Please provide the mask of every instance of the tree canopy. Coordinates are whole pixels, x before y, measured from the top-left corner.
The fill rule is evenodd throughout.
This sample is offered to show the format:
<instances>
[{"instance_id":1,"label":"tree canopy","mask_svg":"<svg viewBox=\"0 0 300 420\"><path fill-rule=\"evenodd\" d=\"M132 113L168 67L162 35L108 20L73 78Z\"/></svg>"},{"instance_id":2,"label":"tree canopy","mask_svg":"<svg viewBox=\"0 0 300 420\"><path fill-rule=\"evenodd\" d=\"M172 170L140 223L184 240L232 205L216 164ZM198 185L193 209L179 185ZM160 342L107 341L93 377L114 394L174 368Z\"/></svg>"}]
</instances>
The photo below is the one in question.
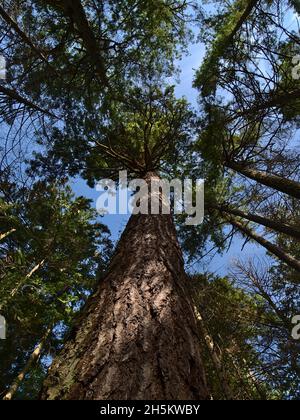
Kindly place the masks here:
<instances>
[{"instance_id":1,"label":"tree canopy","mask_svg":"<svg viewBox=\"0 0 300 420\"><path fill-rule=\"evenodd\" d=\"M139 1L45 0L4 0L0 6L0 52L7 64L6 80L0 80L0 256L0 313L5 316L9 327L7 340L0 342L1 366L0 392L3 398L36 399L48 366L68 335L82 308L101 280L113 251L108 228L96 214L89 200L72 192L71 179L82 178L91 188L102 178L118 179L119 171L126 169L130 178L140 178L153 171L166 178L205 178L205 220L201 226L185 226L183 216L174 218L188 268L195 265L197 273L190 273L190 287L195 305L211 396L215 399L299 399L300 342L292 337L292 318L299 314L300 248L299 200L300 196L299 147L300 79L297 75L295 57L300 56L299 25L300 2L295 0L172 1L168 0ZM193 87L198 93L198 104L189 103L189 94L180 98L176 92L182 59L192 43L206 47L206 54L194 77ZM231 270L224 276L200 272L202 263L215 252L220 255L238 240L241 250ZM243 243L265 249L266 259L243 260Z\"/></svg>"}]
</instances>

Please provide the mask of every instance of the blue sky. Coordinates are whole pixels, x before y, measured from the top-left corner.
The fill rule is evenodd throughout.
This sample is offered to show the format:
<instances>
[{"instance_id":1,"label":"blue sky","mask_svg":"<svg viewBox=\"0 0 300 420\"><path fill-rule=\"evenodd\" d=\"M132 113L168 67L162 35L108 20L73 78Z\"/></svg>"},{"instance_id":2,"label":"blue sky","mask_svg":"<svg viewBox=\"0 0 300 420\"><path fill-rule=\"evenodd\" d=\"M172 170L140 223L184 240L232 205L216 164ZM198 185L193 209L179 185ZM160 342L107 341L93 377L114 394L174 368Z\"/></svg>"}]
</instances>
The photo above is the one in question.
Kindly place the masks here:
<instances>
[{"instance_id":1,"label":"blue sky","mask_svg":"<svg viewBox=\"0 0 300 420\"><path fill-rule=\"evenodd\" d=\"M222 255L215 255L212 259L208 258L204 261L196 263L189 270L197 272L209 271L219 275L225 275L228 271L234 259L241 258L246 261L250 258L255 257L264 258L266 254L263 248L252 243L248 243L243 247L245 241L242 237L236 236L233 241L229 250ZM195 107L197 107L197 102L198 92L192 88L192 84L195 72L200 66L205 54L205 47L201 44L197 43L190 46L189 55L184 57L180 63L181 72L180 83L177 84L175 92L178 97L185 96L189 102ZM116 241L124 229L128 220L129 216L115 215L105 215L101 220L111 229L112 239ZM99 192L94 189L89 188L83 180L78 178L72 181L72 187L76 195L82 195L93 200L94 207L96 207L96 201L99 196Z\"/></svg>"},{"instance_id":2,"label":"blue sky","mask_svg":"<svg viewBox=\"0 0 300 420\"><path fill-rule=\"evenodd\" d=\"M203 261L194 264L189 270L196 272L208 271L222 276L227 274L230 270L235 259L239 259L246 261L251 258L256 258L267 260L269 264L272 263L272 259L267 256L264 248L252 242L245 243L245 239L239 235L235 235L229 250L222 255L217 254L213 258L213 254ZM196 71L200 66L205 55L205 46L198 42L190 45L189 54L183 58L179 64L181 71L180 83L176 85L175 93L179 97L185 96L190 104L197 109L197 105L198 91L192 88L193 79ZM101 219L110 228L112 235L112 239L116 241L124 229L128 220L128 216L112 215L106 215ZM83 195L92 199L96 208L96 201L99 196L98 191L89 188L83 180L78 179L73 181L73 188L76 194ZM298 27L297 24L299 16L290 8L285 15L285 24L289 31L293 29L297 31ZM193 30L196 36L199 29L194 26Z\"/></svg>"}]
</instances>

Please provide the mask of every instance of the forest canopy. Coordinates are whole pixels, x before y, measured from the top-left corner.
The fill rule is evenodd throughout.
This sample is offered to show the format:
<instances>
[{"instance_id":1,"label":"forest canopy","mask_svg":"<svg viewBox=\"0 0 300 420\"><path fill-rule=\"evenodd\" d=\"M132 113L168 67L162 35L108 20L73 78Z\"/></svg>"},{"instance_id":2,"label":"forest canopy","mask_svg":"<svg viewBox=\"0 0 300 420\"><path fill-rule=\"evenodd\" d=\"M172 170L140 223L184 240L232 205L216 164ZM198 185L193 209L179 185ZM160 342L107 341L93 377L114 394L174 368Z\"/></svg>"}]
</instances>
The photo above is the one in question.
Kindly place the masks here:
<instances>
[{"instance_id":1,"label":"forest canopy","mask_svg":"<svg viewBox=\"0 0 300 420\"><path fill-rule=\"evenodd\" d=\"M300 400L300 154L299 145L300 111L300 2L296 0L101 0L3 0L0 7L0 314L6 322L6 338L0 340L0 397L5 400L70 399L105 400ZM186 214L132 215L121 236L110 235L119 228L120 218L99 216L90 194L102 178L117 180L120 172L126 170L130 180L205 179L205 216L202 225L186 226ZM183 63L190 57L197 65L192 69Z\"/></svg>"}]
</instances>

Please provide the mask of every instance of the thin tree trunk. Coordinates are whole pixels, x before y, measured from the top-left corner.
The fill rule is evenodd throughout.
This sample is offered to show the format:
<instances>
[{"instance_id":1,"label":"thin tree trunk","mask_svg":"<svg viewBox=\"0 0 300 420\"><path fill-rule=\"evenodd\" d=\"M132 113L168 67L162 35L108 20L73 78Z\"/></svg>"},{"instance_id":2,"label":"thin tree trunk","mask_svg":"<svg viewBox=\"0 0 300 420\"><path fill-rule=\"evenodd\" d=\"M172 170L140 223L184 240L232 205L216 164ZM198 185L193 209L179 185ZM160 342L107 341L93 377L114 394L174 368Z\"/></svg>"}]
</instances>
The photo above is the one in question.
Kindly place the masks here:
<instances>
[{"instance_id":1,"label":"thin tree trunk","mask_svg":"<svg viewBox=\"0 0 300 420\"><path fill-rule=\"evenodd\" d=\"M284 193L290 196L295 198L300 199L300 183L295 181L262 171L256 170L234 162L226 162L225 165L229 168L234 170L245 176L262 184Z\"/></svg>"},{"instance_id":2,"label":"thin tree trunk","mask_svg":"<svg viewBox=\"0 0 300 420\"><path fill-rule=\"evenodd\" d=\"M294 226L274 220L255 214L246 212L226 206L209 206L211 207L231 215L240 217L242 218L256 223L269 228L277 232L285 234L298 240L300 239L300 230L298 230L296 226Z\"/></svg>"},{"instance_id":3,"label":"thin tree trunk","mask_svg":"<svg viewBox=\"0 0 300 420\"><path fill-rule=\"evenodd\" d=\"M48 328L40 343L38 344L30 356L25 366L21 372L19 374L4 397L3 400L11 400L14 396L15 394L18 390L27 373L31 370L30 369L34 367L39 360L46 343L52 330L52 326Z\"/></svg>"},{"instance_id":4,"label":"thin tree trunk","mask_svg":"<svg viewBox=\"0 0 300 420\"><path fill-rule=\"evenodd\" d=\"M48 111L43 109L37 105L25 98L20 95L14 90L5 87L1 85L0 86L0 93L4 94L5 95L14 101L25 106L34 111L40 112L53 118L58 119L55 115Z\"/></svg>"},{"instance_id":5,"label":"thin tree trunk","mask_svg":"<svg viewBox=\"0 0 300 420\"><path fill-rule=\"evenodd\" d=\"M271 253L276 256L282 261L284 262L290 267L294 269L300 273L300 262L295 258L287 253L279 247L254 232L246 226L240 222L232 218L229 218L229 222L235 227L246 235L254 240L265 248Z\"/></svg>"},{"instance_id":6,"label":"thin tree trunk","mask_svg":"<svg viewBox=\"0 0 300 420\"><path fill-rule=\"evenodd\" d=\"M36 265L33 268L17 285L10 293L8 298L0 305L0 311L4 310L3 309L17 293L20 289L26 282L26 281L30 279L35 272L44 265L45 261L45 259L41 261Z\"/></svg>"},{"instance_id":7,"label":"thin tree trunk","mask_svg":"<svg viewBox=\"0 0 300 420\"><path fill-rule=\"evenodd\" d=\"M0 241L1 241L7 237L11 234L15 232L17 230L13 228L14 229L9 230L9 231L3 234L0 234Z\"/></svg>"},{"instance_id":8,"label":"thin tree trunk","mask_svg":"<svg viewBox=\"0 0 300 420\"><path fill-rule=\"evenodd\" d=\"M177 237L172 215L132 215L119 243L106 277L100 282L99 289L88 302L60 355L55 359L44 385L41 398L45 400L137 400L141 399L158 400L203 400L209 398L201 356L199 330L184 268L183 260Z\"/></svg>"},{"instance_id":9,"label":"thin tree trunk","mask_svg":"<svg viewBox=\"0 0 300 420\"><path fill-rule=\"evenodd\" d=\"M35 266L33 268L19 284L13 290L10 295L12 297L14 297L19 290L22 285L29 279L31 278L34 273L44 265L45 261L45 259L44 259L41 261Z\"/></svg>"},{"instance_id":10,"label":"thin tree trunk","mask_svg":"<svg viewBox=\"0 0 300 420\"><path fill-rule=\"evenodd\" d=\"M225 371L223 365L221 351L219 347L217 347L215 343L206 326L201 314L200 314L199 310L195 306L195 311L197 319L200 325L201 330L208 350L213 364L219 379L221 386L223 392L226 400L234 400L233 394L230 388L226 372Z\"/></svg>"},{"instance_id":11,"label":"thin tree trunk","mask_svg":"<svg viewBox=\"0 0 300 420\"><path fill-rule=\"evenodd\" d=\"M14 31L18 34L25 44L26 44L34 51L36 55L38 55L43 62L44 62L55 71L56 70L52 68L48 62L47 58L44 55L33 43L30 38L26 35L24 31L22 31L18 25L9 15L0 4L0 15L6 22L11 27L12 27Z\"/></svg>"}]
</instances>

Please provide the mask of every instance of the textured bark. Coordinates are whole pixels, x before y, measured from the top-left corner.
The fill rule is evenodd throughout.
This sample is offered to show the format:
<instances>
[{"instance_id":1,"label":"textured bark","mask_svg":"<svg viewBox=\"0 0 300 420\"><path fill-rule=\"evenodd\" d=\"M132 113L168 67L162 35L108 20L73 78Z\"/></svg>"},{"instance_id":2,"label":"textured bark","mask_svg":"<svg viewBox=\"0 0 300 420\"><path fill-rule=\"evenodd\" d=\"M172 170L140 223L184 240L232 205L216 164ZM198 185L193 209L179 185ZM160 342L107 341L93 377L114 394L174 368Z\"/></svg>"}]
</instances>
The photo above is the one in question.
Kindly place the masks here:
<instances>
[{"instance_id":1,"label":"textured bark","mask_svg":"<svg viewBox=\"0 0 300 420\"><path fill-rule=\"evenodd\" d=\"M134 215L130 219L121 239L105 279L101 281L99 288L89 301L61 353L54 361L44 385L41 398L51 400L101 400L114 399L133 400L143 399L158 400L183 399L194 400L208 399L208 394L201 357L197 323L184 269L182 255L177 240L172 217L168 215Z\"/></svg>"},{"instance_id":2,"label":"textured bark","mask_svg":"<svg viewBox=\"0 0 300 420\"><path fill-rule=\"evenodd\" d=\"M300 199L300 183L295 181L262 171L256 170L234 162L226 162L226 166L231 169L238 172L243 175L264 185L272 188L276 190L284 193L290 196L295 198Z\"/></svg>"}]
</instances>

